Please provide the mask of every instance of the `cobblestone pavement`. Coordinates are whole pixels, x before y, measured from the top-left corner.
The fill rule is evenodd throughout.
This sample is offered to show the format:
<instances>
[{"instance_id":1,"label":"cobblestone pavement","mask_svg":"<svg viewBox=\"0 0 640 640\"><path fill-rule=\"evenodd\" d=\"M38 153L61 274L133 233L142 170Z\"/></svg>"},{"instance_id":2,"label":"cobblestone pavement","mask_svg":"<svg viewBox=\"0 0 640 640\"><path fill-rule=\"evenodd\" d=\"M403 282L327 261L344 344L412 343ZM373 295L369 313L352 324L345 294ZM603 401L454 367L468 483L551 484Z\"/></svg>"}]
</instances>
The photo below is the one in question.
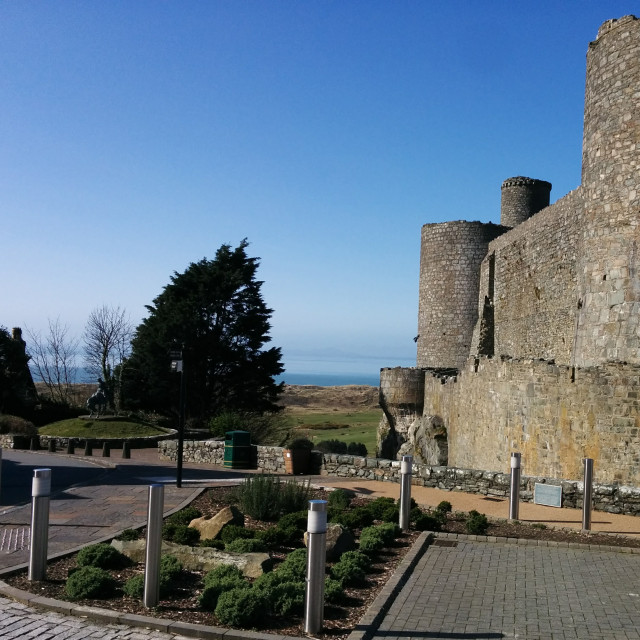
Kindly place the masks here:
<instances>
[{"instance_id":1,"label":"cobblestone pavement","mask_svg":"<svg viewBox=\"0 0 640 640\"><path fill-rule=\"evenodd\" d=\"M66 616L53 612L46 612L0 597L0 638L6 639L15 638L31 638L35 640L84 640L88 639L111 640L188 640L183 636L165 633L156 630L140 628L134 628L124 625L103 625L88 623L85 619Z\"/></svg>"},{"instance_id":2,"label":"cobblestone pavement","mask_svg":"<svg viewBox=\"0 0 640 640\"><path fill-rule=\"evenodd\" d=\"M516 638L520 640L640 640L640 555L619 552L584 550L570 547L534 546L503 543L442 540L438 539L425 553L376 633L373 639L398 640L433 638Z\"/></svg>"}]
</instances>

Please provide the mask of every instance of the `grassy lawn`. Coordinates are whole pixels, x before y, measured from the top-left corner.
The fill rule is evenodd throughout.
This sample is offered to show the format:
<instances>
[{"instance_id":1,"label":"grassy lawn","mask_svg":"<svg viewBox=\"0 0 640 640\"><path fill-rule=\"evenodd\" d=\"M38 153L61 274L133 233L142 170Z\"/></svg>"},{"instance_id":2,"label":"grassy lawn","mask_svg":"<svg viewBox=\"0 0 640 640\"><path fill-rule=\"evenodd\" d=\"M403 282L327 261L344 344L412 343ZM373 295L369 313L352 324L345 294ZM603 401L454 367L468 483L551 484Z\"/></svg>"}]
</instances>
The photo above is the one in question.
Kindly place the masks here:
<instances>
[{"instance_id":1,"label":"grassy lawn","mask_svg":"<svg viewBox=\"0 0 640 640\"><path fill-rule=\"evenodd\" d=\"M347 443L358 442L365 444L369 456L375 457L377 428L382 415L380 410L357 412L344 412L336 411L320 413L293 413L290 417L291 423L296 431L296 435L303 435L309 437L312 441L317 442L324 440L336 439Z\"/></svg>"},{"instance_id":2,"label":"grassy lawn","mask_svg":"<svg viewBox=\"0 0 640 640\"><path fill-rule=\"evenodd\" d=\"M52 423L39 429L40 435L45 435L61 437L90 438L122 438L145 437L163 434L167 432L151 425L127 420L123 418L106 418L98 420L90 420L76 418Z\"/></svg>"}]
</instances>

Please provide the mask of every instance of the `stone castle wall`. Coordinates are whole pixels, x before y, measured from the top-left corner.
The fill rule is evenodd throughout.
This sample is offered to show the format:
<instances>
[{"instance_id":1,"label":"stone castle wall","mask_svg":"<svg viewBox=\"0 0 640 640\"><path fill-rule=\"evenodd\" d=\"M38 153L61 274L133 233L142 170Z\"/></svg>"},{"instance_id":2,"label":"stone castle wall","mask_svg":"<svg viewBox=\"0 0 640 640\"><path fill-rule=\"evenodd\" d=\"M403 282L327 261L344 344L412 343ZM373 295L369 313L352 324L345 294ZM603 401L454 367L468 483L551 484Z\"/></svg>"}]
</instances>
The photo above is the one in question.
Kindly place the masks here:
<instances>
[{"instance_id":1,"label":"stone castle wall","mask_svg":"<svg viewBox=\"0 0 640 640\"><path fill-rule=\"evenodd\" d=\"M486 255L489 242L505 231L506 227L478 222L456 221L423 226L421 243L417 354L418 367L460 367L468 356L474 328L478 315L477 296L481 262Z\"/></svg>"},{"instance_id":2,"label":"stone castle wall","mask_svg":"<svg viewBox=\"0 0 640 640\"><path fill-rule=\"evenodd\" d=\"M601 367L579 369L531 359L480 358L470 360L457 378L442 379L426 373L424 414L438 416L446 427L449 446L448 464L455 467L509 471L510 452L521 451L527 474L557 478L581 477L581 459L587 456L595 460L597 481L640 486L640 403L639 398L640 366L621 363L609 363Z\"/></svg>"}]
</instances>

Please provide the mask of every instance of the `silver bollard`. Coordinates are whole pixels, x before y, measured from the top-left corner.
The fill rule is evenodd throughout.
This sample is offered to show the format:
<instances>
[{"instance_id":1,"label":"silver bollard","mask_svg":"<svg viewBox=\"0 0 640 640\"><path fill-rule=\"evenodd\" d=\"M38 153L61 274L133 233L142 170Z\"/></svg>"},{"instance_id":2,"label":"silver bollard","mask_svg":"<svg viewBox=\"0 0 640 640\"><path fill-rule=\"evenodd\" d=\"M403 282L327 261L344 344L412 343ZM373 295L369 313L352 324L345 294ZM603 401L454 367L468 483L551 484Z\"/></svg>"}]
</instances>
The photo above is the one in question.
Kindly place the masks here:
<instances>
[{"instance_id":1,"label":"silver bollard","mask_svg":"<svg viewBox=\"0 0 640 640\"><path fill-rule=\"evenodd\" d=\"M159 601L159 581L162 539L162 533L164 498L164 484L149 485L148 512L144 584L143 603L145 607L150 608L157 606Z\"/></svg>"},{"instance_id":2,"label":"silver bollard","mask_svg":"<svg viewBox=\"0 0 640 640\"><path fill-rule=\"evenodd\" d=\"M511 468L510 489L509 520L518 520L519 516L519 493L521 469L521 454L517 452L513 452L511 455Z\"/></svg>"},{"instance_id":3,"label":"silver bollard","mask_svg":"<svg viewBox=\"0 0 640 640\"><path fill-rule=\"evenodd\" d=\"M307 529L308 533L307 568L305 602L304 627L305 633L314 634L319 632L323 625L324 613L324 593L326 554L327 506L326 500L310 500L309 504Z\"/></svg>"},{"instance_id":4,"label":"silver bollard","mask_svg":"<svg viewBox=\"0 0 640 640\"><path fill-rule=\"evenodd\" d=\"M582 527L583 531L587 531L591 530L592 493L593 485L593 471L594 461L590 458L583 459L584 467L584 481L582 521Z\"/></svg>"},{"instance_id":5,"label":"silver bollard","mask_svg":"<svg viewBox=\"0 0 640 640\"><path fill-rule=\"evenodd\" d=\"M28 581L40 581L45 579L48 550L49 509L51 486L51 468L46 468L34 469L34 474L32 482L32 500L31 533L28 577Z\"/></svg>"},{"instance_id":6,"label":"silver bollard","mask_svg":"<svg viewBox=\"0 0 640 640\"><path fill-rule=\"evenodd\" d=\"M402 458L400 471L401 475L400 511L399 520L399 525L402 531L408 531L410 523L411 486L412 474L412 467L413 457L410 455L404 455Z\"/></svg>"}]
</instances>

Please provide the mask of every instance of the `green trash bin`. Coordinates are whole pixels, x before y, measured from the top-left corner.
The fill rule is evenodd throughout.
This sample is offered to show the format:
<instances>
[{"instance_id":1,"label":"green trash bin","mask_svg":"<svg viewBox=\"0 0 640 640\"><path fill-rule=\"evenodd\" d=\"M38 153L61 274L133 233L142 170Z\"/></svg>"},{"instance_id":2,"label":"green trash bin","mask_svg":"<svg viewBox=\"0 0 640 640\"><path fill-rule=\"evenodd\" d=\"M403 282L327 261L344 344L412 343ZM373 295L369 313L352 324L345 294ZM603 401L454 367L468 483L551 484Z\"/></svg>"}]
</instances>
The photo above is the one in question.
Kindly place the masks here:
<instances>
[{"instance_id":1,"label":"green trash bin","mask_svg":"<svg viewBox=\"0 0 640 640\"><path fill-rule=\"evenodd\" d=\"M238 430L225 432L224 465L225 468L238 469L245 469L250 468L251 452L251 447L250 432Z\"/></svg>"}]
</instances>

